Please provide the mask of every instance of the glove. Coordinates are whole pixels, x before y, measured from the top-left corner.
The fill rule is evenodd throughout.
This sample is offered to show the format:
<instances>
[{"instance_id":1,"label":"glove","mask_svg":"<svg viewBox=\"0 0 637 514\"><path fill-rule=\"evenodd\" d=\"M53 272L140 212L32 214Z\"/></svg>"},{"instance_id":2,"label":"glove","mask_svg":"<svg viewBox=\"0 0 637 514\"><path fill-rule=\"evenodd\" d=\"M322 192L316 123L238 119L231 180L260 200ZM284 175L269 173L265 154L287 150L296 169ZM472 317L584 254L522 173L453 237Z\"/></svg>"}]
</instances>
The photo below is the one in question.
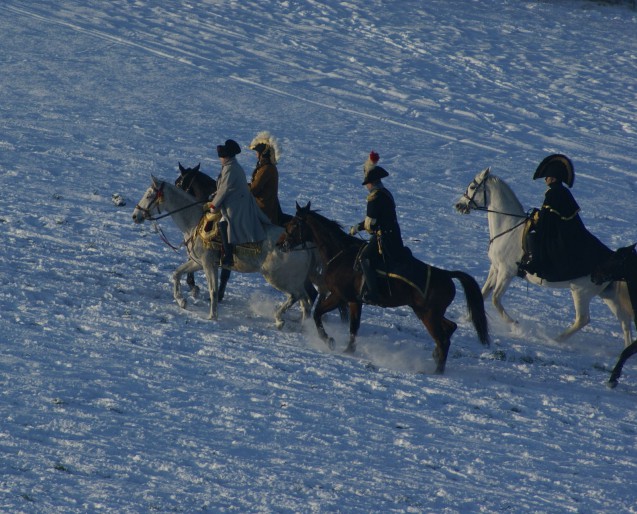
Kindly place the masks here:
<instances>
[{"instance_id":1,"label":"glove","mask_svg":"<svg viewBox=\"0 0 637 514\"><path fill-rule=\"evenodd\" d=\"M357 234L359 231L358 225L355 225L351 227L349 231L349 235L353 236Z\"/></svg>"},{"instance_id":2,"label":"glove","mask_svg":"<svg viewBox=\"0 0 637 514\"><path fill-rule=\"evenodd\" d=\"M215 207L213 203L211 202L207 202L203 204L203 210L213 212L215 209Z\"/></svg>"}]
</instances>

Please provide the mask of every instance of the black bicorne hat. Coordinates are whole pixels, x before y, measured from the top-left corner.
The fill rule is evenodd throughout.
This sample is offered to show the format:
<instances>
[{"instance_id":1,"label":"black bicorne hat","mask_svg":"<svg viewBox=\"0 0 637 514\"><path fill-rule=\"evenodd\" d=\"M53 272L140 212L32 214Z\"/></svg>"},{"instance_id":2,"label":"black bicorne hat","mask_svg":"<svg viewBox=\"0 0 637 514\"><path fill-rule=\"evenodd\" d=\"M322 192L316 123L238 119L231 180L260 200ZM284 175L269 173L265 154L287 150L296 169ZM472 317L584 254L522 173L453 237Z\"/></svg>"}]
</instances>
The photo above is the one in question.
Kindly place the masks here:
<instances>
[{"instance_id":1,"label":"black bicorne hat","mask_svg":"<svg viewBox=\"0 0 637 514\"><path fill-rule=\"evenodd\" d=\"M373 183L383 178L388 176L388 172L383 168L377 165L379 158L379 154L372 150L369 155L368 159L364 162L364 180L361 185L365 185L369 183Z\"/></svg>"},{"instance_id":2,"label":"black bicorne hat","mask_svg":"<svg viewBox=\"0 0 637 514\"><path fill-rule=\"evenodd\" d=\"M573 164L569 158L562 154L552 154L545 158L540 164L534 173L533 180L540 178L553 177L565 183L569 188L573 186L575 176Z\"/></svg>"}]
</instances>

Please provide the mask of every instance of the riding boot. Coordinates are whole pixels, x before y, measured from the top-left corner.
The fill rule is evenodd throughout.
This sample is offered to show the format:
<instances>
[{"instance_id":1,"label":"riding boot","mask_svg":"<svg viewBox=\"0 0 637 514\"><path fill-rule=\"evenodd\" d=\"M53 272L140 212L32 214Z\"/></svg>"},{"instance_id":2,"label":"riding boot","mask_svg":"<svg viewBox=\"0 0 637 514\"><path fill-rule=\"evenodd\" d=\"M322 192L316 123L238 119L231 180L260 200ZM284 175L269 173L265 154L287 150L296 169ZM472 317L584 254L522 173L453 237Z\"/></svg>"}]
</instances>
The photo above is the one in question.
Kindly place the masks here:
<instances>
[{"instance_id":1,"label":"riding boot","mask_svg":"<svg viewBox=\"0 0 637 514\"><path fill-rule=\"evenodd\" d=\"M222 301L225 291L227 283L231 274L231 270L222 267L220 275L220 281L218 291L218 301Z\"/></svg>"},{"instance_id":2,"label":"riding boot","mask_svg":"<svg viewBox=\"0 0 637 514\"><path fill-rule=\"evenodd\" d=\"M372 267L369 259L361 259L360 262L364 278L364 290L361 299L366 303L378 304L380 299L376 274L375 270Z\"/></svg>"},{"instance_id":3,"label":"riding boot","mask_svg":"<svg viewBox=\"0 0 637 514\"><path fill-rule=\"evenodd\" d=\"M222 244L223 256L221 263L222 267L232 267L233 263L233 250L234 245L230 244L229 242L227 230L228 228L228 224L226 220L219 222L219 229Z\"/></svg>"}]
</instances>

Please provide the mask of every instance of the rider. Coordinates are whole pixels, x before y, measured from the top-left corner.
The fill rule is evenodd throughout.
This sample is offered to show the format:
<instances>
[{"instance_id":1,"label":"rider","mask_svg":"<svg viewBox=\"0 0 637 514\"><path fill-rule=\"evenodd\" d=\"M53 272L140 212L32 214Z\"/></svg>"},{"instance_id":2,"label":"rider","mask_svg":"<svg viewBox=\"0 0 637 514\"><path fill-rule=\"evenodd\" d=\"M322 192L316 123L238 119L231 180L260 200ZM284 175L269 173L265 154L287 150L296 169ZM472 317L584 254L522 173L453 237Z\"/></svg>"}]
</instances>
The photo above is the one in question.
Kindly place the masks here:
<instances>
[{"instance_id":1,"label":"rider","mask_svg":"<svg viewBox=\"0 0 637 514\"><path fill-rule=\"evenodd\" d=\"M258 133L251 143L249 147L257 153L257 162L249 184L250 189L256 200L257 204L274 225L282 225L284 216L281 209L278 197L278 191L279 173L276 165L280 155L280 149L277 141L268 131L263 131Z\"/></svg>"},{"instance_id":2,"label":"rider","mask_svg":"<svg viewBox=\"0 0 637 514\"><path fill-rule=\"evenodd\" d=\"M377 165L380 155L372 150L364 165L364 180L362 184L368 189L366 219L350 228L350 235L354 235L364 229L372 235L369 242L360 253L359 260L364 277L366 291L361 298L368 303L378 303L380 298L375 269L381 262L386 266L400 260L404 254L404 246L396 214L396 206L392 194L383 185L381 179L388 176L388 171Z\"/></svg>"},{"instance_id":3,"label":"rider","mask_svg":"<svg viewBox=\"0 0 637 514\"><path fill-rule=\"evenodd\" d=\"M258 207L249 189L245 173L235 156L241 152L240 146L233 139L228 139L224 144L217 146L217 153L222 166L221 172L217 181L217 190L204 208L214 211L220 211L223 217L219 225L224 253L222 265L231 268L233 261L234 245L243 243L263 241L266 236L262 223L269 224L270 222Z\"/></svg>"},{"instance_id":4,"label":"rider","mask_svg":"<svg viewBox=\"0 0 637 514\"><path fill-rule=\"evenodd\" d=\"M572 187L574 180L574 168L569 158L561 154L551 154L543 160L534 173L533 179L544 178L548 188L545 194L544 201L540 209L535 209L532 215L532 228L526 242L531 253L520 264L521 271L534 274L549 281L561 281L570 280L590 274L597 264L611 255L612 251L586 229L579 215L579 207L571 193L564 185Z\"/></svg>"}]
</instances>

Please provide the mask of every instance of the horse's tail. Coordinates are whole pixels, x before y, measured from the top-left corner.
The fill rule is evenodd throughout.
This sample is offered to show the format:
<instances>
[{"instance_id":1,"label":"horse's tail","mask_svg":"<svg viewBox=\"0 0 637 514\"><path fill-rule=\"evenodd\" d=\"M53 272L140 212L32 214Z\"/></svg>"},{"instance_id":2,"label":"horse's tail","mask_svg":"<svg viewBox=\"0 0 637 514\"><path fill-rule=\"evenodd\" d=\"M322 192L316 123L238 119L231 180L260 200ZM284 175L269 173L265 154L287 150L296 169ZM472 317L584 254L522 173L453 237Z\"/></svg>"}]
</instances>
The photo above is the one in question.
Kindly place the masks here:
<instances>
[{"instance_id":1,"label":"horse's tail","mask_svg":"<svg viewBox=\"0 0 637 514\"><path fill-rule=\"evenodd\" d=\"M479 286L475 279L467 273L460 271L449 271L451 277L459 280L463 287L470 317L481 343L488 346L490 343L488 328L488 323L485 310L483 297Z\"/></svg>"}]
</instances>

